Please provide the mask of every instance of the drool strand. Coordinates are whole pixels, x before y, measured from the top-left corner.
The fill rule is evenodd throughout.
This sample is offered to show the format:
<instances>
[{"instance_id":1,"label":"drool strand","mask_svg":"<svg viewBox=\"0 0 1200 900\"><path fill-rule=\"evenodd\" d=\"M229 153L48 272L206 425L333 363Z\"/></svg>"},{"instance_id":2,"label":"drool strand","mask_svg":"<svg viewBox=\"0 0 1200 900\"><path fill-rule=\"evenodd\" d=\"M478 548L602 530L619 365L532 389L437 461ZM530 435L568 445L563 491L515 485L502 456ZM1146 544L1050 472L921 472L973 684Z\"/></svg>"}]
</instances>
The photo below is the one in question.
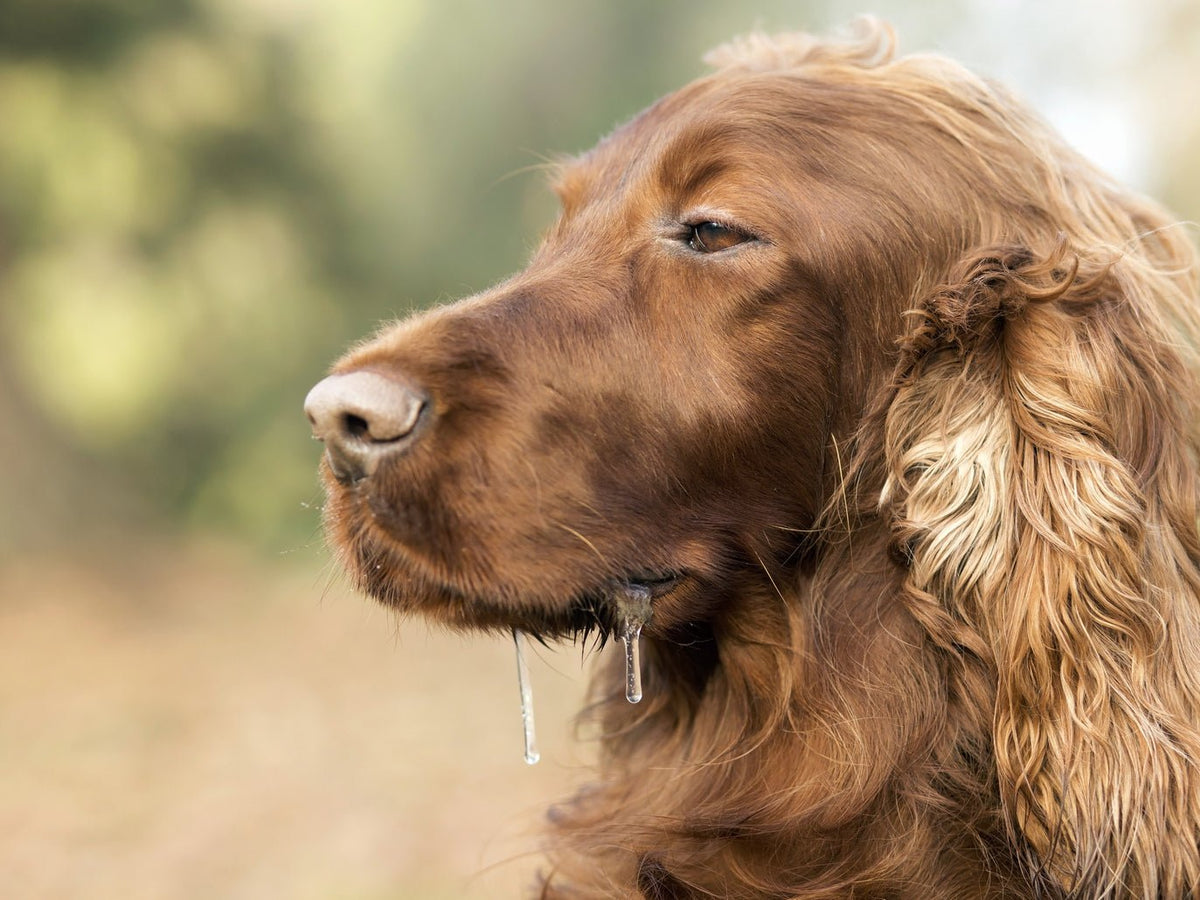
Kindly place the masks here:
<instances>
[{"instance_id":1,"label":"drool strand","mask_svg":"<svg viewBox=\"0 0 1200 900\"><path fill-rule=\"evenodd\" d=\"M640 656L641 633L651 614L650 591L642 585L621 585L616 589L614 599L620 623L620 636L624 646L626 670L625 687L626 699L631 703L639 703L643 696Z\"/></svg>"},{"instance_id":2,"label":"drool strand","mask_svg":"<svg viewBox=\"0 0 1200 900\"><path fill-rule=\"evenodd\" d=\"M532 691L528 668L524 655L525 634L521 629L513 627L512 631L516 653L518 680L520 695L524 745L524 758L527 764L534 765L540 760L540 754L536 745Z\"/></svg>"},{"instance_id":3,"label":"drool strand","mask_svg":"<svg viewBox=\"0 0 1200 900\"><path fill-rule=\"evenodd\" d=\"M631 703L639 703L643 695L640 661L640 641L642 626L640 622L625 620L622 626L621 639L624 645L626 666L626 698Z\"/></svg>"}]
</instances>

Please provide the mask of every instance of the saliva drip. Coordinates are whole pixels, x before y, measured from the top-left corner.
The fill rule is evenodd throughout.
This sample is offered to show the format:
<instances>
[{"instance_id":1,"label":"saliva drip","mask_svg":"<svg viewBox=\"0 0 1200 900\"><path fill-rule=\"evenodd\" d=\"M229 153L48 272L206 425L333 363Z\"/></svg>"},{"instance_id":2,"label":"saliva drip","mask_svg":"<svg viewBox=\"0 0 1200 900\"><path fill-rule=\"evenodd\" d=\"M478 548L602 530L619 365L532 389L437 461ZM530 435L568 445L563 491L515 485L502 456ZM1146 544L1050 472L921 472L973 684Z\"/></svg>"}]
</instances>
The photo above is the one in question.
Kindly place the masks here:
<instances>
[{"instance_id":1,"label":"saliva drip","mask_svg":"<svg viewBox=\"0 0 1200 900\"><path fill-rule=\"evenodd\" d=\"M639 703L643 696L640 656L641 633L651 614L651 594L648 588L641 585L622 585L616 590L614 599L618 616L621 637L625 653L626 675L625 683L627 700L631 703Z\"/></svg>"},{"instance_id":2,"label":"saliva drip","mask_svg":"<svg viewBox=\"0 0 1200 900\"><path fill-rule=\"evenodd\" d=\"M630 703L639 703L643 696L640 649L642 631L650 619L652 610L650 589L641 584L623 584L615 589L613 597L625 653L625 695ZM516 655L524 744L524 759L531 766L541 759L536 743L531 682L524 652L526 636L522 629L514 627L512 631Z\"/></svg>"},{"instance_id":3,"label":"saliva drip","mask_svg":"<svg viewBox=\"0 0 1200 900\"><path fill-rule=\"evenodd\" d=\"M540 754L536 745L532 692L529 674L524 652L525 634L521 629L513 627L512 631L516 653L524 744L524 758L527 764L534 765L540 760Z\"/></svg>"},{"instance_id":4,"label":"saliva drip","mask_svg":"<svg viewBox=\"0 0 1200 900\"><path fill-rule=\"evenodd\" d=\"M622 632L621 639L624 645L626 666L626 698L631 703L639 703L643 696L640 660L640 643L642 623L632 620L625 620L622 625Z\"/></svg>"}]
</instances>

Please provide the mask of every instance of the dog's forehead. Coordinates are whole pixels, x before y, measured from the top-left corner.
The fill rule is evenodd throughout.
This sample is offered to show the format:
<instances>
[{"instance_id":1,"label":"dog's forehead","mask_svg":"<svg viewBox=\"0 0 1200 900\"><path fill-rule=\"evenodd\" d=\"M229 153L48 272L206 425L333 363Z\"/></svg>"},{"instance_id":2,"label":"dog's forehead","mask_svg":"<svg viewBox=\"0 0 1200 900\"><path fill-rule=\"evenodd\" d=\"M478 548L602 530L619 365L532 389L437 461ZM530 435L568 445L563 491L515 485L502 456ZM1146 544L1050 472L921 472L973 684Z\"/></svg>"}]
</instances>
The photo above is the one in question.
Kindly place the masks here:
<instances>
[{"instance_id":1,"label":"dog's forehead","mask_svg":"<svg viewBox=\"0 0 1200 900\"><path fill-rule=\"evenodd\" d=\"M610 196L615 191L632 190L653 180L679 193L735 158L748 156L754 151L753 130L761 125L762 117L746 114L780 102L779 94L795 90L794 80L785 75L737 72L719 72L692 82L659 100L616 129L587 152L561 161L552 176L551 185L568 210L581 206L601 193Z\"/></svg>"},{"instance_id":2,"label":"dog's forehead","mask_svg":"<svg viewBox=\"0 0 1200 900\"><path fill-rule=\"evenodd\" d=\"M570 208L583 202L596 184L614 185L628 184L644 173L647 167L683 132L693 127L700 117L704 97L713 89L712 78L695 81L667 95L620 126L587 151L560 161L551 182L552 187L562 200L565 207Z\"/></svg>"}]
</instances>

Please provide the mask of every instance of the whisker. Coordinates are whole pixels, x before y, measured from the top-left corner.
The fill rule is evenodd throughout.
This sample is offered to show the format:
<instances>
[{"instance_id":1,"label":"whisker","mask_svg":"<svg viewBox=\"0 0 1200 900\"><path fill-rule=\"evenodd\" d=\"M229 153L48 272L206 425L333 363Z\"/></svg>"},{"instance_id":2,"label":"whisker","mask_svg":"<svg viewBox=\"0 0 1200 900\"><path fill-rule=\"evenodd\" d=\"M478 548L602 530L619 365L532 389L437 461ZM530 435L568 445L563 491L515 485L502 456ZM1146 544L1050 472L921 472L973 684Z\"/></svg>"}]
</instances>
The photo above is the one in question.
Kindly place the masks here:
<instances>
[{"instance_id":1,"label":"whisker","mask_svg":"<svg viewBox=\"0 0 1200 900\"><path fill-rule=\"evenodd\" d=\"M606 567L610 567L609 561L589 539L577 530L561 522L553 522L555 526L569 533L581 541L584 545L590 549L593 553Z\"/></svg>"}]
</instances>

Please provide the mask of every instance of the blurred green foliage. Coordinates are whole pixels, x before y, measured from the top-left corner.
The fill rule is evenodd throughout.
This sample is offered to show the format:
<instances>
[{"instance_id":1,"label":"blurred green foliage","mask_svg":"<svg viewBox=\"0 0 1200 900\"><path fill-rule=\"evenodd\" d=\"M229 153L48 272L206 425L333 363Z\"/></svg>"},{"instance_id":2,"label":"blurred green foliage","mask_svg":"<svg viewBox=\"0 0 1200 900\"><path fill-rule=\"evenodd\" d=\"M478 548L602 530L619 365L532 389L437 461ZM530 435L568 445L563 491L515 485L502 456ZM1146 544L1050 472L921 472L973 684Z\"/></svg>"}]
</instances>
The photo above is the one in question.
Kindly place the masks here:
<instances>
[{"instance_id":1,"label":"blurred green foliage","mask_svg":"<svg viewBox=\"0 0 1200 900\"><path fill-rule=\"evenodd\" d=\"M0 521L0 550L72 531L82 535L133 526L226 531L273 549L298 546L317 530L316 449L299 408L305 392L344 347L390 316L475 290L518 267L555 208L537 170L547 153L579 151L659 95L699 72L703 49L754 26L823 28L847 15L837 2L758 2L748 6L679 0L660 3L520 0L499 7L476 0L439 4L421 0L0 0L0 419L0 507L22 511ZM953 21L959 2L921 8L928 22Z\"/></svg>"}]
</instances>

